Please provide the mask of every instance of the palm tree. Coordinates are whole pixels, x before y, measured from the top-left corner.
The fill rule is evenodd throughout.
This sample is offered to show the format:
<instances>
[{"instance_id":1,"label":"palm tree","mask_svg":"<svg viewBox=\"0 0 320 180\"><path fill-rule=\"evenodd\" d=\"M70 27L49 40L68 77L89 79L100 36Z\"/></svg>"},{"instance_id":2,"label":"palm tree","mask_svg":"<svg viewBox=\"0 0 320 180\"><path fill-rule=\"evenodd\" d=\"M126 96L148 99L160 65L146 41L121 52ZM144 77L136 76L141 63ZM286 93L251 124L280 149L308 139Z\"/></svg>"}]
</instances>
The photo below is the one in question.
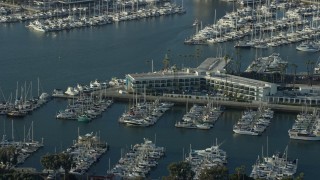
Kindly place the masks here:
<instances>
[{"instance_id":1,"label":"palm tree","mask_svg":"<svg viewBox=\"0 0 320 180\"><path fill-rule=\"evenodd\" d=\"M170 62L168 55L169 54L165 54L165 58L163 60L164 68L165 70L168 69Z\"/></svg>"},{"instance_id":2,"label":"palm tree","mask_svg":"<svg viewBox=\"0 0 320 180\"><path fill-rule=\"evenodd\" d=\"M235 170L237 173L238 179L240 179L240 175L244 176L245 174L245 167L243 164L242 166L235 168Z\"/></svg>"},{"instance_id":3,"label":"palm tree","mask_svg":"<svg viewBox=\"0 0 320 180\"><path fill-rule=\"evenodd\" d=\"M239 76L240 75L241 67L241 55L239 51L239 48L237 48L236 53L236 62L235 60L236 68L236 72Z\"/></svg>"},{"instance_id":4,"label":"palm tree","mask_svg":"<svg viewBox=\"0 0 320 180\"><path fill-rule=\"evenodd\" d=\"M293 88L295 88L296 78L296 71L298 66L297 65L293 63L294 64L291 64L294 69L294 73L293 82Z\"/></svg>"},{"instance_id":5,"label":"palm tree","mask_svg":"<svg viewBox=\"0 0 320 180\"><path fill-rule=\"evenodd\" d=\"M196 61L198 67L199 63L199 59L201 54L201 49L197 48L194 56L196 57L196 58L197 63Z\"/></svg>"},{"instance_id":6,"label":"palm tree","mask_svg":"<svg viewBox=\"0 0 320 180\"><path fill-rule=\"evenodd\" d=\"M309 85L313 86L312 85L313 71L315 63L315 62L311 60L308 60L305 62L307 70L307 74L309 82Z\"/></svg>"},{"instance_id":7,"label":"palm tree","mask_svg":"<svg viewBox=\"0 0 320 180\"><path fill-rule=\"evenodd\" d=\"M192 170L191 168L191 164L187 162L181 161L183 162L178 162L172 163L168 166L169 174L170 175L166 178L164 179L177 179L177 180L181 179L185 180L189 180L193 179L193 178L195 174Z\"/></svg>"},{"instance_id":8,"label":"palm tree","mask_svg":"<svg viewBox=\"0 0 320 180\"><path fill-rule=\"evenodd\" d=\"M60 162L61 167L65 170L65 177L68 177L69 173L69 172L74 165L73 159L72 155L64 153L60 153L58 157Z\"/></svg>"}]
</instances>

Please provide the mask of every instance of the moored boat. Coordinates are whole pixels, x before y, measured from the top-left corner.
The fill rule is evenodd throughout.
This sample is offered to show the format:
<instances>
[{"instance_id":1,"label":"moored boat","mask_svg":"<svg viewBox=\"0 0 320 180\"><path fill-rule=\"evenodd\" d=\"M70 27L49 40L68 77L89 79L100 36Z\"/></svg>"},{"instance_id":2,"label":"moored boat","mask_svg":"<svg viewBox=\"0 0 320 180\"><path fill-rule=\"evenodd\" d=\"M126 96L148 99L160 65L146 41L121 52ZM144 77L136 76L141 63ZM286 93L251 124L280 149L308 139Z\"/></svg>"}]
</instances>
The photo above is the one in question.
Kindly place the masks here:
<instances>
[{"instance_id":1,"label":"moored boat","mask_svg":"<svg viewBox=\"0 0 320 180\"><path fill-rule=\"evenodd\" d=\"M311 42L304 42L302 43L296 47L297 50L307 52L316 52L320 50L319 46Z\"/></svg>"},{"instance_id":2,"label":"moored boat","mask_svg":"<svg viewBox=\"0 0 320 180\"><path fill-rule=\"evenodd\" d=\"M83 114L81 115L79 115L77 119L79 123L80 122L90 122L90 119L87 115Z\"/></svg>"}]
</instances>

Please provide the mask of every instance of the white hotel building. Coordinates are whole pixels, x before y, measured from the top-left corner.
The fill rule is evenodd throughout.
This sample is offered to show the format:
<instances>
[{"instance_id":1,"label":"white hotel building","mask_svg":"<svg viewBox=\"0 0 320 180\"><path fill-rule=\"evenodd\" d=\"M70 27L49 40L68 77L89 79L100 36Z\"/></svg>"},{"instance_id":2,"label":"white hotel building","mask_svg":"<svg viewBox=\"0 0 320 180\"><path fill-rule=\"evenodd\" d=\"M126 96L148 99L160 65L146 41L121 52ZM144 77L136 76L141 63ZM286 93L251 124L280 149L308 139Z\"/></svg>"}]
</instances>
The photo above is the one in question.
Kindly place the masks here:
<instances>
[{"instance_id":1,"label":"white hotel building","mask_svg":"<svg viewBox=\"0 0 320 180\"><path fill-rule=\"evenodd\" d=\"M206 90L216 90L226 95L235 97L246 100L265 101L269 95L273 95L277 93L277 84L251 79L223 73L225 64L225 60L222 58L208 58L198 67L194 69L176 70L170 70L150 73L132 74L126 75L126 88L128 92L140 93L147 92L157 92L183 90L199 91Z\"/></svg>"}]
</instances>

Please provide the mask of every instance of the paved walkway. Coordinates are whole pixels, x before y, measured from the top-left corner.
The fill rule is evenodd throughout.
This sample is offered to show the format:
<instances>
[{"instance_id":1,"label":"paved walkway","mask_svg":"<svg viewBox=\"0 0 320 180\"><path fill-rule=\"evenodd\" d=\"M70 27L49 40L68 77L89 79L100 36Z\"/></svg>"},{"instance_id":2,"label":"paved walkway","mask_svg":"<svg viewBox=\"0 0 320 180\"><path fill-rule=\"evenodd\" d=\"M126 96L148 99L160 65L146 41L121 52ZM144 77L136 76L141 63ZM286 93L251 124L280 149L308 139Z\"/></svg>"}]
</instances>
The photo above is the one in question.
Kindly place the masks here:
<instances>
[{"instance_id":1,"label":"paved walkway","mask_svg":"<svg viewBox=\"0 0 320 180\"><path fill-rule=\"evenodd\" d=\"M201 104L207 104L208 100L203 99L191 98L168 97L160 96L151 96L150 95L146 96L146 100L153 101L159 99L162 101L166 101L173 102L177 104L184 104L189 103L194 104L192 103ZM243 109L251 108L255 109L259 107L261 104L260 102L239 102L231 101L215 100L211 100L214 102L228 108ZM301 112L303 107L298 105L294 105L272 104L268 104L264 102L263 104L264 106L269 107L273 110L283 112ZM119 94L117 90L113 89L112 90L108 89L107 91L102 92L103 96L112 98L117 101L126 101L126 102L131 100L135 97L134 96L133 94ZM139 100L144 98L144 96L142 95L138 95ZM308 108L309 111L312 112L314 108Z\"/></svg>"}]
</instances>

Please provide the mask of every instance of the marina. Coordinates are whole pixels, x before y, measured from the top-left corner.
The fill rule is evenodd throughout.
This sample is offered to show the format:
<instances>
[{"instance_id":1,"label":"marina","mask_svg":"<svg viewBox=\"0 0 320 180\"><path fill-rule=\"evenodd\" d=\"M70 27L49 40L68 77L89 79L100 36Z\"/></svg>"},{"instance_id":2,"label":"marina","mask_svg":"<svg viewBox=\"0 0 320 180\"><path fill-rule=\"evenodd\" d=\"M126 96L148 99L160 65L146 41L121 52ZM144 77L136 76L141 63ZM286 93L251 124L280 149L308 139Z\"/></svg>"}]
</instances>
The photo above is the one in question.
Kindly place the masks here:
<instances>
[{"instance_id":1,"label":"marina","mask_svg":"<svg viewBox=\"0 0 320 180\"><path fill-rule=\"evenodd\" d=\"M73 162L75 165L70 171L71 174L75 174L80 175L84 174L92 165L92 164L97 162L103 154L107 151L109 147L107 143L100 139L100 134L91 132L84 135L78 135L78 139L74 141L72 146L65 151L67 153L71 155L72 155Z\"/></svg>"},{"instance_id":2,"label":"marina","mask_svg":"<svg viewBox=\"0 0 320 180\"><path fill-rule=\"evenodd\" d=\"M136 144L131 147L125 155L121 157L117 164L113 168L108 170L108 175L114 176L126 179L139 178L147 178L147 176L152 169L156 167L158 163L157 161L165 155L165 148L163 147L156 146L152 141L146 138L144 138L144 142L140 144Z\"/></svg>"},{"instance_id":3,"label":"marina","mask_svg":"<svg viewBox=\"0 0 320 180\"><path fill-rule=\"evenodd\" d=\"M39 108L50 100L50 95L45 92L40 93L39 86L39 79L38 82L38 89L37 93L39 95L36 97L33 96L32 87L32 81L27 88L26 81L22 87L19 94L19 86L17 81L17 86L15 96L13 100L12 94L6 99L2 92L3 97L3 101L0 105L0 115L6 115L11 118L21 118L26 116L26 115Z\"/></svg>"},{"instance_id":4,"label":"marina","mask_svg":"<svg viewBox=\"0 0 320 180\"><path fill-rule=\"evenodd\" d=\"M196 104L195 104L191 107L189 112L188 112L183 116L182 121L180 121L176 122L175 127L179 128L198 129L208 130L212 128L215 123L221 115L223 111L222 110L220 106L214 106L212 102L210 103L209 103L205 106L200 106Z\"/></svg>"},{"instance_id":5,"label":"marina","mask_svg":"<svg viewBox=\"0 0 320 180\"><path fill-rule=\"evenodd\" d=\"M289 177L294 177L292 176L296 173L298 166L298 159L296 159L292 161L288 159L288 148L287 146L283 154L279 153L274 154L270 157L262 157L262 160L258 155L258 158L256 162L252 167L252 171L250 175L250 177L252 177L256 179L261 179L259 178L266 179L281 179Z\"/></svg>"},{"instance_id":6,"label":"marina","mask_svg":"<svg viewBox=\"0 0 320 180\"><path fill-rule=\"evenodd\" d=\"M42 10L42 12L30 13L31 12L26 13L22 8L18 7L16 9L17 13L10 13L11 11L1 6L0 23L11 23L23 21L30 21L26 27L37 32L49 32L67 30L95 26L99 26L113 23L117 23L120 21L125 21L138 20L148 18L178 14L183 14L187 12L183 5L178 5L166 0L164 1L138 2L130 1L123 2L121 1L97 1L84 3L80 1L78 2L69 3L65 5L59 1L55 3L48 3L49 7L35 7Z\"/></svg>"},{"instance_id":7,"label":"marina","mask_svg":"<svg viewBox=\"0 0 320 180\"><path fill-rule=\"evenodd\" d=\"M274 112L271 109L262 107L255 111L250 110L244 111L242 116L239 120L233 127L233 132L237 134L249 135L253 135L255 136L260 135L264 132L271 122L271 120L273 117Z\"/></svg>"},{"instance_id":8,"label":"marina","mask_svg":"<svg viewBox=\"0 0 320 180\"><path fill-rule=\"evenodd\" d=\"M199 179L200 174L202 170L213 167L221 166L225 166L227 163L227 154L224 150L220 149L221 144L218 144L216 139L216 144L211 146L211 147L201 150L199 150L191 149L191 144L190 146L190 150L189 154L185 159L185 161L190 163L192 171L195 173L194 179Z\"/></svg>"},{"instance_id":9,"label":"marina","mask_svg":"<svg viewBox=\"0 0 320 180\"><path fill-rule=\"evenodd\" d=\"M136 102L129 110L128 112L124 112L118 120L119 122L128 126L136 126L145 127L150 126L155 124L162 115L174 105L174 103L162 102L161 103L158 99L153 102L147 102L145 101L141 103Z\"/></svg>"},{"instance_id":10,"label":"marina","mask_svg":"<svg viewBox=\"0 0 320 180\"><path fill-rule=\"evenodd\" d=\"M317 41L320 32L318 28L318 6L311 4L305 4L301 6L296 3L291 3L285 2L281 3L271 2L265 2L257 1L256 5L239 7L231 12L227 12L224 16L217 20L215 14L214 24L206 26L204 28L196 26L196 34L184 41L185 44L197 45L204 44L208 45L217 43L221 43L229 41L234 41L235 43L234 48L248 48L265 49L271 47L275 47L303 41L303 43L297 46L297 50L303 51L314 52L318 51L318 43L315 47L306 42L314 40Z\"/></svg>"},{"instance_id":11,"label":"marina","mask_svg":"<svg viewBox=\"0 0 320 180\"><path fill-rule=\"evenodd\" d=\"M80 122L89 122L93 119L98 118L96 117L101 116L104 111L105 111L112 105L113 101L109 99L102 98L102 96L96 97L81 95L83 96L79 96L76 100L72 100L72 101L67 107L65 110L61 110L57 113L56 118L58 119L62 119L77 120Z\"/></svg>"},{"instance_id":12,"label":"marina","mask_svg":"<svg viewBox=\"0 0 320 180\"><path fill-rule=\"evenodd\" d=\"M320 140L320 122L318 113L315 109L312 114L303 111L302 113L298 114L294 124L293 124L291 129L288 130L289 137L292 139L303 140L315 141Z\"/></svg>"},{"instance_id":13,"label":"marina","mask_svg":"<svg viewBox=\"0 0 320 180\"><path fill-rule=\"evenodd\" d=\"M42 142L36 141L35 141L33 136L34 136L33 132L34 132L33 126L33 122L32 122L27 134L25 134L25 128L24 131L24 135L23 140L17 141L16 142L13 129L13 120L12 122L12 136L10 140L8 139L6 134L3 134L2 139L0 143L0 148L1 152L5 151L9 154L11 154L11 159L9 160L3 161L3 158L0 167L6 169L11 169L18 166L19 165L23 164L28 157L29 157L37 151L44 146L42 138Z\"/></svg>"}]
</instances>

